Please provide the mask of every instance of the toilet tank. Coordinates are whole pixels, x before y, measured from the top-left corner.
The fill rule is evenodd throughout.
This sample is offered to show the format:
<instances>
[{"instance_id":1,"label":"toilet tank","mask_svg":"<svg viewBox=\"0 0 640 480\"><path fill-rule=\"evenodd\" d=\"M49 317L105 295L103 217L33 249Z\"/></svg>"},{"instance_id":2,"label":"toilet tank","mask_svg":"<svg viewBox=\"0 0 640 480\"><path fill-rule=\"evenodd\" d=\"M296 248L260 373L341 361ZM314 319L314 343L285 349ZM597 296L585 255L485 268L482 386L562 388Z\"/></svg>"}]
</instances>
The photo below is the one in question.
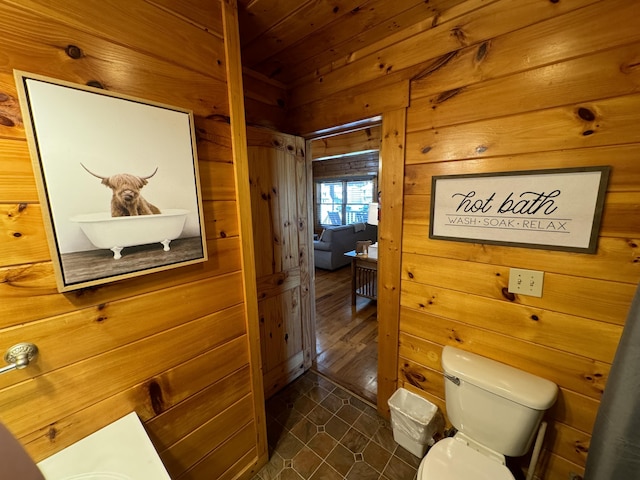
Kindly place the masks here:
<instances>
[{"instance_id":1,"label":"toilet tank","mask_svg":"<svg viewBox=\"0 0 640 480\"><path fill-rule=\"evenodd\" d=\"M514 457L524 455L529 449L545 411L554 404L557 394L557 387L553 382L493 360L449 346L445 346L442 355L442 364L445 375L445 389L447 416L454 427L475 441L501 454Z\"/></svg>"}]
</instances>

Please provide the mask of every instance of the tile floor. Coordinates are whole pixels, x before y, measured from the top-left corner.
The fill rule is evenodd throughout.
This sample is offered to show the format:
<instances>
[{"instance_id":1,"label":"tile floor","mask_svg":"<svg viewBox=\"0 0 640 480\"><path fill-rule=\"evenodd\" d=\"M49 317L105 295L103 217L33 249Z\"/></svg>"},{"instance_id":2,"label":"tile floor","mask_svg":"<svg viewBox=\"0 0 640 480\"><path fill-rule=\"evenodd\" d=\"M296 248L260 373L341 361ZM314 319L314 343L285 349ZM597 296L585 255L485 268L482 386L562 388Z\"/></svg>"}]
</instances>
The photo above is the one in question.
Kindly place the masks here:
<instances>
[{"instance_id":1,"label":"tile floor","mask_svg":"<svg viewBox=\"0 0 640 480\"><path fill-rule=\"evenodd\" d=\"M378 415L374 407L313 371L308 371L293 383L267 401L266 410L270 461L252 480L290 480L294 479L329 480L414 480L420 460L395 443L389 423Z\"/></svg>"}]
</instances>

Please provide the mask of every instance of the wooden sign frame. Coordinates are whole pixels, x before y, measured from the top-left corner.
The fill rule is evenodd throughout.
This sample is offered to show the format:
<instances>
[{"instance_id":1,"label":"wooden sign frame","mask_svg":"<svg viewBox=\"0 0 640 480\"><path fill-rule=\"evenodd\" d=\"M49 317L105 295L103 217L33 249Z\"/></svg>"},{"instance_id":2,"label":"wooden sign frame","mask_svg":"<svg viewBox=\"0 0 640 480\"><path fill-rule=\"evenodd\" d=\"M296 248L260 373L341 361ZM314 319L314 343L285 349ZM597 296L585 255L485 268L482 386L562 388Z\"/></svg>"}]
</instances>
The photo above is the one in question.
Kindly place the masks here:
<instances>
[{"instance_id":1,"label":"wooden sign frame","mask_svg":"<svg viewBox=\"0 0 640 480\"><path fill-rule=\"evenodd\" d=\"M207 255L193 115L193 111L20 71L13 71L16 83L58 289L62 292L101 284L206 261Z\"/></svg>"},{"instance_id":2,"label":"wooden sign frame","mask_svg":"<svg viewBox=\"0 0 640 480\"><path fill-rule=\"evenodd\" d=\"M432 177L430 229L429 237L435 239L587 253L596 253L597 243L610 167L606 166L593 167L439 176Z\"/></svg>"}]
</instances>

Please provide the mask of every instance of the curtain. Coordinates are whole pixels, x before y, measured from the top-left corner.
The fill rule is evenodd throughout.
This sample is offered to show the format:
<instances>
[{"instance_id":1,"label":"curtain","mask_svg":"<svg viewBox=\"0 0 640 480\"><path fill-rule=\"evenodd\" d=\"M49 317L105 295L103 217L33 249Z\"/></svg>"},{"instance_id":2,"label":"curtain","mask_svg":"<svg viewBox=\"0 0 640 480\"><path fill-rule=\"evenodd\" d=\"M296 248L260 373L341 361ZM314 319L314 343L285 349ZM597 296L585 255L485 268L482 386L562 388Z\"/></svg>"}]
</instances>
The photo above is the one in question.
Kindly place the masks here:
<instances>
[{"instance_id":1,"label":"curtain","mask_svg":"<svg viewBox=\"0 0 640 480\"><path fill-rule=\"evenodd\" d=\"M639 285L632 303L605 389L596 419L586 465L584 480L640 480L640 285Z\"/></svg>"}]
</instances>

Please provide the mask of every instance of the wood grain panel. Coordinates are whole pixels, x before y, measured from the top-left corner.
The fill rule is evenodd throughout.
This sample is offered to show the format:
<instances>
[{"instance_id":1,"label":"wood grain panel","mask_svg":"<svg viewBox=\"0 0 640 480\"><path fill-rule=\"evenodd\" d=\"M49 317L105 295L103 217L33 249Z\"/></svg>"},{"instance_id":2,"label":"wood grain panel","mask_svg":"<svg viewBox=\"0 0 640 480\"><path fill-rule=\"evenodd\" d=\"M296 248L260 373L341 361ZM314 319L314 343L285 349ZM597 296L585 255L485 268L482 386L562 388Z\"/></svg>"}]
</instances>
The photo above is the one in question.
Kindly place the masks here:
<instances>
[{"instance_id":1,"label":"wood grain panel","mask_svg":"<svg viewBox=\"0 0 640 480\"><path fill-rule=\"evenodd\" d=\"M20 437L31 432L34 425L51 424L71 409L80 410L116 393L139 383L170 368L180 364L210 349L216 342L211 340L207 334L210 330L210 325L206 318L191 324L184 324L176 328L71 365L56 370L4 389L0 404L2 408L4 421L12 425L12 430L16 436ZM146 360L141 362L132 362L130 358L141 358ZM93 382L87 382L85 378L93 378ZM76 392L74 396L69 396L70 391ZM246 348L246 341L242 341L243 348Z\"/></svg>"},{"instance_id":2,"label":"wood grain panel","mask_svg":"<svg viewBox=\"0 0 640 480\"><path fill-rule=\"evenodd\" d=\"M235 430L238 425L243 425L247 420L247 412L251 411L253 404L253 400L249 394L210 420L206 421L196 430L172 446L166 451L161 454L161 458L171 476L176 476L192 467L202 458L227 439L228 432Z\"/></svg>"},{"instance_id":3,"label":"wood grain panel","mask_svg":"<svg viewBox=\"0 0 640 480\"><path fill-rule=\"evenodd\" d=\"M640 136L633 126L638 120L638 110L640 103L640 95L630 95L565 106L512 116L508 118L496 118L407 134L407 163L421 163L431 161L440 161L523 153L534 151L546 151L634 143L640 142ZM589 111L588 120L581 118L582 109Z\"/></svg>"},{"instance_id":4,"label":"wood grain panel","mask_svg":"<svg viewBox=\"0 0 640 480\"><path fill-rule=\"evenodd\" d=\"M507 334L498 333L485 329L479 329L469 324L402 307L400 321L401 335L410 335L438 345L452 345L495 360L505 363L548 379L565 388L596 399L600 398L607 380L610 368L610 364L525 341L519 339ZM422 364L436 370L441 371L439 349L434 347L431 353L427 352ZM564 366L559 370L558 365Z\"/></svg>"},{"instance_id":5,"label":"wood grain panel","mask_svg":"<svg viewBox=\"0 0 640 480\"><path fill-rule=\"evenodd\" d=\"M436 240L429 239L428 228L421 225L404 224L403 251L413 253L500 265L517 265L522 268L579 276L624 283L637 284L640 273L640 257L639 240L622 238L600 238L597 255L579 254L546 250L493 246L489 250L482 244Z\"/></svg>"},{"instance_id":6,"label":"wood grain panel","mask_svg":"<svg viewBox=\"0 0 640 480\"><path fill-rule=\"evenodd\" d=\"M316 139L311 141L311 152L313 160L342 155L371 150L379 150L381 141L381 128L377 126L372 127L348 133Z\"/></svg>"},{"instance_id":7,"label":"wood grain panel","mask_svg":"<svg viewBox=\"0 0 640 480\"><path fill-rule=\"evenodd\" d=\"M0 157L0 203L38 203L38 196L32 169L27 143L23 141L0 139L0 150L2 154Z\"/></svg>"},{"instance_id":8,"label":"wood grain panel","mask_svg":"<svg viewBox=\"0 0 640 480\"><path fill-rule=\"evenodd\" d=\"M0 252L0 262L6 265L46 261L50 260L48 245L46 241L45 232L39 205L33 204L19 203L21 204L4 204L0 205Z\"/></svg>"},{"instance_id":9,"label":"wood grain panel","mask_svg":"<svg viewBox=\"0 0 640 480\"><path fill-rule=\"evenodd\" d=\"M200 115L228 114L224 76L211 76L182 68L163 57L152 56L121 45L112 43L49 18L45 18L11 6L5 2L0 8L0 31L6 39L5 60L11 67L4 70L0 76L0 91L16 99L12 68L33 72L81 84L96 80L109 90L163 103L188 108ZM194 90L179 87L185 84L194 85ZM144 73L150 70L157 72L152 77ZM1 123L3 135L9 128ZM14 131L22 133L21 123ZM121 71L127 71L129 75L122 75Z\"/></svg>"},{"instance_id":10,"label":"wood grain panel","mask_svg":"<svg viewBox=\"0 0 640 480\"><path fill-rule=\"evenodd\" d=\"M500 156L489 159L473 159L462 162L450 162L415 164L406 166L405 186L406 195L421 194L430 194L431 190L432 176L437 175L484 173L510 171L608 165L612 167L607 187L607 192L632 192L637 191L640 184L640 173L633 162L640 152L640 144L634 143L627 145L618 145L602 147L596 147L559 151L526 153L510 156Z\"/></svg>"},{"instance_id":11,"label":"wood grain panel","mask_svg":"<svg viewBox=\"0 0 640 480\"><path fill-rule=\"evenodd\" d=\"M314 136L310 134L324 129L346 124L355 121L370 118L386 112L391 112L398 109L407 107L409 102L409 88L408 81L389 86L380 87L371 84L368 88L357 87L340 93L340 94L318 100L312 104L290 110L290 120L294 126L297 133L304 136Z\"/></svg>"},{"instance_id":12,"label":"wood grain panel","mask_svg":"<svg viewBox=\"0 0 640 480\"><path fill-rule=\"evenodd\" d=\"M493 38L546 19L556 17L575 9L595 2L597 0L581 0L570 5L562 3L542 5L534 0L523 0L516 2L512 0L500 0L468 13L460 18L454 18L426 31L374 52L366 57L359 58L347 66L327 73L314 83L298 87L291 94L291 106L295 107L333 95L340 91L383 77L390 72L402 70L430 59L434 59L464 47Z\"/></svg>"},{"instance_id":13,"label":"wood grain panel","mask_svg":"<svg viewBox=\"0 0 640 480\"><path fill-rule=\"evenodd\" d=\"M200 318L204 318L218 329L215 335L209 335L209 340L216 343L225 341L246 332L241 319L244 312L242 308L229 308L229 306L239 302L237 294L235 299L221 290L221 286L227 282L238 286L238 274L228 277L218 277L215 282L211 280L163 291L157 294L148 294L147 303L136 299L104 304L85 310L79 310L64 315L26 324L22 328L3 330L2 337L7 346L14 345L27 338L45 352L29 374L5 376L0 380L0 386L12 385L35 374L41 375L62 367L108 351L122 344L134 342L167 329L174 328L185 322ZM209 289L219 292L210 307L198 306L194 299ZM57 348L60 335L73 335L79 346L73 350ZM155 309L160 295L171 297L175 306L156 313ZM130 318L146 318L153 315L156 321L150 325L145 322L131 322ZM206 315L213 308L219 310L212 314Z\"/></svg>"},{"instance_id":14,"label":"wood grain panel","mask_svg":"<svg viewBox=\"0 0 640 480\"><path fill-rule=\"evenodd\" d=\"M297 42L307 35L310 29L318 29L328 24L338 17L356 8L361 4L361 0L317 0L304 2L286 12L288 22L278 22L272 25L265 34L257 37L253 41L243 42L242 52L244 64L252 67L264 58L280 51ZM275 10L272 5L271 10ZM310 23L309 18L313 19ZM294 14L291 10L295 10Z\"/></svg>"},{"instance_id":15,"label":"wood grain panel","mask_svg":"<svg viewBox=\"0 0 640 480\"><path fill-rule=\"evenodd\" d=\"M504 302L545 309L598 320L624 326L628 309L636 289L632 284L605 281L588 278L557 274L546 272L544 281L542 298L524 295L509 295L507 291L509 280L509 267L452 259L407 253L403 257L402 276L403 282L432 285L452 290L460 289L461 278L465 281L464 291L476 295L483 296ZM597 296L592 295L594 291L600 292Z\"/></svg>"},{"instance_id":16,"label":"wood grain panel","mask_svg":"<svg viewBox=\"0 0 640 480\"><path fill-rule=\"evenodd\" d=\"M239 339L196 358L184 365L180 366L164 375L173 381L173 374L183 371L186 379L199 375L203 378L187 390L188 396L181 392L181 396L174 401L171 397L163 407L145 422L146 429L161 453L171 449L174 445L181 444L193 433L197 431L208 422L249 394L250 390L250 375L246 348ZM210 370L203 367L204 357L220 363ZM250 417L251 407L245 411L245 417ZM230 356L224 361L220 362L224 355ZM199 384L200 390L190 390ZM228 393L220 396L221 390ZM169 456L176 457L173 453L168 453Z\"/></svg>"},{"instance_id":17,"label":"wood grain panel","mask_svg":"<svg viewBox=\"0 0 640 480\"><path fill-rule=\"evenodd\" d=\"M603 50L636 42L640 39L637 30L629 19L638 15L638 5L633 2L618 2L613 6L605 2L593 2L589 5L540 23L532 23L526 27L456 51L444 64L427 72L412 83L412 97L418 98L451 91L489 79L496 79L513 73L536 69L554 74L553 68L565 71L569 78L575 76L566 70L565 66L581 64L581 58ZM552 96L558 85L539 83L545 95L536 95L543 103L547 88ZM630 63L621 63L622 72L631 73L629 66L636 64L634 60ZM627 83L622 77L614 74L616 81ZM617 28L599 28L604 25L615 25ZM549 48L549 45L562 45L562 48ZM567 95L581 94L567 90ZM580 88L593 88L583 83ZM521 98L525 102L531 102L529 98ZM572 63L570 59L575 59L577 63ZM558 62L558 67L552 67Z\"/></svg>"},{"instance_id":18,"label":"wood grain panel","mask_svg":"<svg viewBox=\"0 0 640 480\"><path fill-rule=\"evenodd\" d=\"M584 467L585 465L591 439L591 436L564 424L556 422L548 428L545 440L545 445L546 449L556 452L563 458L570 462Z\"/></svg>"},{"instance_id":19,"label":"wood grain panel","mask_svg":"<svg viewBox=\"0 0 640 480\"><path fill-rule=\"evenodd\" d=\"M111 42L130 46L136 50L148 53L155 57L171 59L175 63L191 70L224 80L226 76L224 47L221 39L199 28L186 28L183 20L147 2L135 2L119 5L115 8L109 3L94 5L78 0L72 0L62 5L46 0L7 0L6 2L20 8L72 26L93 36L106 38ZM93 18L99 18L103 21L86 22Z\"/></svg>"},{"instance_id":20,"label":"wood grain panel","mask_svg":"<svg viewBox=\"0 0 640 480\"><path fill-rule=\"evenodd\" d=\"M203 201L203 207L205 226L205 230L207 239L215 239L233 237L237 237L239 234L238 220L236 215L237 207L235 201L219 201L215 202L207 201Z\"/></svg>"},{"instance_id":21,"label":"wood grain panel","mask_svg":"<svg viewBox=\"0 0 640 480\"><path fill-rule=\"evenodd\" d=\"M464 2L460 0L443 0L426 2L413 0L394 2L383 0L373 0L362 4L348 14L338 18L325 27L315 31L311 39L297 43L286 49L286 55L277 55L264 61L255 67L263 72L273 72L277 69L277 77L289 85L298 85L317 77L328 71L349 63L363 54L363 50L379 51L381 42L386 45L399 41L399 37L406 37L431 27L440 19L446 18L448 11L451 7Z\"/></svg>"},{"instance_id":22,"label":"wood grain panel","mask_svg":"<svg viewBox=\"0 0 640 480\"><path fill-rule=\"evenodd\" d=\"M385 416L389 416L388 400L397 388L398 327L400 300L400 290L401 244L400 240L403 236L402 218L403 214L403 188L405 144L406 109L402 108L383 115L380 178L379 188L382 192L380 200L380 217L378 241L379 245L378 284L378 317L387 320L379 324L378 337L379 346L378 389L377 407L379 412Z\"/></svg>"},{"instance_id":23,"label":"wood grain panel","mask_svg":"<svg viewBox=\"0 0 640 480\"><path fill-rule=\"evenodd\" d=\"M457 123L470 122L568 104L593 101L605 98L636 93L640 90L640 69L626 67L635 61L640 44L636 43L619 48L550 65L509 76L501 77L484 82L441 91L419 99L412 98L412 106L408 122L408 130L435 128ZM541 88L545 88L545 96L537 95ZM450 72L456 75L465 75L457 72ZM469 104L474 105L473 109L468 108Z\"/></svg>"},{"instance_id":24,"label":"wood grain panel","mask_svg":"<svg viewBox=\"0 0 640 480\"><path fill-rule=\"evenodd\" d=\"M131 297L182 284L240 270L239 238L231 238L208 242L209 261L204 264L193 265L170 271L162 272L125 282L114 283L96 288L80 290L62 295L57 292L52 263L25 264L0 269L0 315L14 325L67 313L77 309L95 306L129 296ZM30 308L24 308L24 302L29 302Z\"/></svg>"},{"instance_id":25,"label":"wood grain panel","mask_svg":"<svg viewBox=\"0 0 640 480\"><path fill-rule=\"evenodd\" d=\"M247 391L249 387L248 367L239 370L247 360L246 350L242 351L240 342L234 342L235 350L227 348L211 350L159 375L131 387L81 410L72 413L21 438L29 453L35 461L39 461L61 449L94 432L98 424L101 428L134 410L146 424L146 429L159 453L179 439L174 433L183 421L193 425L198 421L205 421L199 416L189 418L182 409L184 404L179 403L190 396L211 385L212 390L229 392L230 398L236 398L235 391ZM233 360L223 362L220 367L210 370L211 361L220 359L220 352L225 355L234 354ZM164 416L165 419L174 418L176 422L166 425L161 422L148 423L163 411L172 413ZM220 402L224 397L217 395L214 405ZM175 405L180 405L177 410L171 410ZM234 375L228 375L237 370ZM181 415L174 415L176 411Z\"/></svg>"},{"instance_id":26,"label":"wood grain panel","mask_svg":"<svg viewBox=\"0 0 640 480\"><path fill-rule=\"evenodd\" d=\"M223 31L221 15L221 7L219 2L212 2L209 0L145 0L150 3L164 8L168 11L186 18L190 22L202 27L208 31L217 35L218 37L223 38Z\"/></svg>"},{"instance_id":27,"label":"wood grain panel","mask_svg":"<svg viewBox=\"0 0 640 480\"><path fill-rule=\"evenodd\" d=\"M264 396L263 373L261 369L259 313L255 281L256 275L252 225L251 200L249 185L249 170L246 128L244 109L237 4L233 1L221 0L224 35L224 47L227 60L227 80L230 111L232 155L234 166L234 177L240 230L243 291L245 303L245 320L247 328L250 359L252 392L254 400L254 416L253 439L248 440L246 444L235 450L245 451L243 455L235 455L236 463L242 469L247 468L241 463L248 460L253 465L262 466L268 462L268 454L266 432L266 415L264 407Z\"/></svg>"},{"instance_id":28,"label":"wood grain panel","mask_svg":"<svg viewBox=\"0 0 640 480\"><path fill-rule=\"evenodd\" d=\"M212 452L184 474L176 478L176 480L203 479L233 478L236 472L228 478L226 475L227 470L232 469L239 460L246 459L245 455L250 452L255 456L254 440L256 435L256 427L255 422L251 421L240 426L242 428L223 444Z\"/></svg>"},{"instance_id":29,"label":"wood grain panel","mask_svg":"<svg viewBox=\"0 0 640 480\"><path fill-rule=\"evenodd\" d=\"M377 180L377 174L379 170L379 150L373 152L351 156L346 160L342 157L313 162L313 179L316 180L324 178L339 178L376 175L373 180ZM377 187L374 187L374 191L377 191Z\"/></svg>"},{"instance_id":30,"label":"wood grain panel","mask_svg":"<svg viewBox=\"0 0 640 480\"><path fill-rule=\"evenodd\" d=\"M608 363L612 361L623 328L612 324L527 306L511 304L465 293L453 291L425 285L418 285L402 281L402 293L401 302L403 306L465 323L549 347L572 352ZM593 341L594 337L600 339L596 345ZM473 315L463 313L473 311Z\"/></svg>"}]
</instances>

